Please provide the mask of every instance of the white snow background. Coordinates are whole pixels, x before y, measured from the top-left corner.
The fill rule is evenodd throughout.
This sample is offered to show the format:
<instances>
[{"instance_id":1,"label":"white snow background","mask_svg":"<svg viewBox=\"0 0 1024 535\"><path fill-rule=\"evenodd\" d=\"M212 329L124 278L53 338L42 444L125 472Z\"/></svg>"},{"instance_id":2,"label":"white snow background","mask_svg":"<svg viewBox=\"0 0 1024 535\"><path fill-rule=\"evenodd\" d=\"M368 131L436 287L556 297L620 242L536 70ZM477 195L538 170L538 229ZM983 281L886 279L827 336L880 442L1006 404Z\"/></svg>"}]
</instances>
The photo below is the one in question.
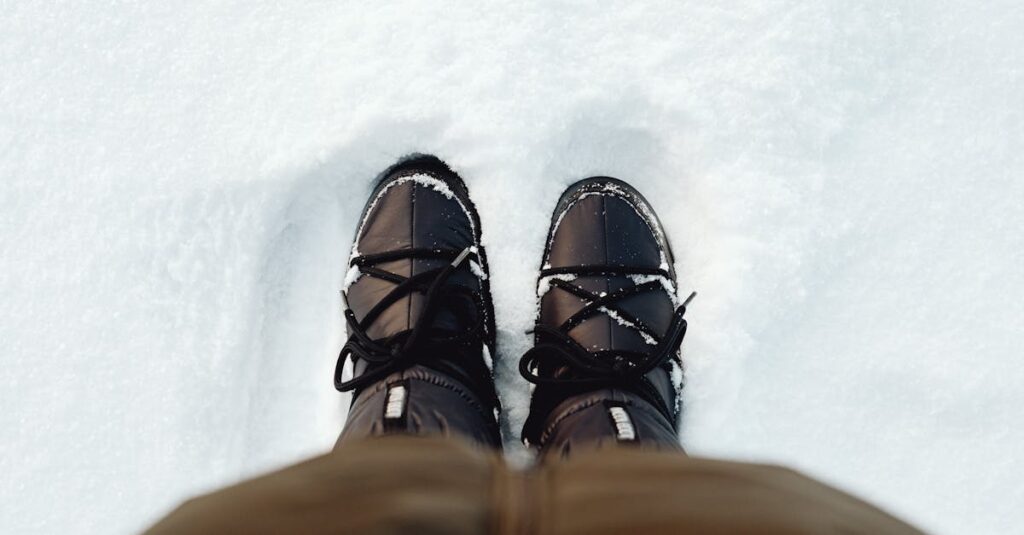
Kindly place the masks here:
<instances>
[{"instance_id":1,"label":"white snow background","mask_svg":"<svg viewBox=\"0 0 1024 535\"><path fill-rule=\"evenodd\" d=\"M516 2L172 2L0 0L0 531L6 533L128 533L142 529L184 498L328 449L342 424L345 399L333 390L330 372L343 339L340 288L353 229L375 174L409 152L436 153L463 175L481 212L500 330L498 364L511 445L526 412L525 385L514 370L533 314L535 273L554 201L567 183L595 173L631 180L654 203L675 245L681 289L700 292L689 313L683 442L692 454L785 463L842 486L938 534L1022 533L1024 522L1024 363L1020 349L1024 309L1024 5L1016 1Z\"/></svg>"}]
</instances>

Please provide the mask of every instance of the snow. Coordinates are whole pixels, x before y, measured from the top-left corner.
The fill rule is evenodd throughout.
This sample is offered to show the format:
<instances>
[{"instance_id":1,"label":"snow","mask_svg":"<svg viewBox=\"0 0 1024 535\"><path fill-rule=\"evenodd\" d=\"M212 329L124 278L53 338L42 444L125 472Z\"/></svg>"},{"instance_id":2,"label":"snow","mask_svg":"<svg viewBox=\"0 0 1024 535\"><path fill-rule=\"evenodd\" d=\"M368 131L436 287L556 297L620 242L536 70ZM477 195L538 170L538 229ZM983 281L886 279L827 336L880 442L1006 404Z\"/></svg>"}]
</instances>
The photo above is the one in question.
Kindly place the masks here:
<instances>
[{"instance_id":1,"label":"snow","mask_svg":"<svg viewBox=\"0 0 1024 535\"><path fill-rule=\"evenodd\" d=\"M568 282L576 279L578 275L572 274L554 274L537 278L536 302L534 309L534 316L535 318L539 316L540 301L552 287L551 280L556 279ZM550 267L545 267L545 269L550 269Z\"/></svg>"},{"instance_id":2,"label":"snow","mask_svg":"<svg viewBox=\"0 0 1024 535\"><path fill-rule=\"evenodd\" d=\"M408 152L436 153L463 175L480 210L499 327L498 373L510 451L526 412L528 388L517 376L516 359L528 346L535 299L535 275L553 205L567 183L596 173L627 179L654 204L674 245L680 287L701 292L688 311L683 442L691 454L787 463L863 496L936 533L1010 533L1024 523L1024 366L1017 343L1024 320L1024 97L1024 8L1014 1L798 2L635 2L598 6L572 0L485 5L478 2L223 2L6 2L0 20L0 296L0 532L129 533L143 528L184 498L330 448L342 422L346 398L333 391L331 375L343 338L340 294L352 234L375 175Z\"/></svg>"},{"instance_id":3,"label":"snow","mask_svg":"<svg viewBox=\"0 0 1024 535\"><path fill-rule=\"evenodd\" d=\"M468 264L470 270L478 279L483 280L487 280L487 274L480 265L476 261L470 260Z\"/></svg>"},{"instance_id":4,"label":"snow","mask_svg":"<svg viewBox=\"0 0 1024 535\"><path fill-rule=\"evenodd\" d=\"M603 306L598 308L599 311L610 317L622 326L635 329L647 345L656 346L658 345L657 340L641 330L637 325L627 320L612 309ZM606 294L602 292L601 294L602 298Z\"/></svg>"},{"instance_id":5,"label":"snow","mask_svg":"<svg viewBox=\"0 0 1024 535\"><path fill-rule=\"evenodd\" d=\"M349 267L342 284L342 291L347 293L348 289L363 275L358 265L353 265ZM351 257L358 257L358 253Z\"/></svg>"},{"instance_id":6,"label":"snow","mask_svg":"<svg viewBox=\"0 0 1024 535\"><path fill-rule=\"evenodd\" d=\"M654 275L634 274L629 276L635 285L642 285L654 281L658 281L671 301L674 307L678 307L683 304L683 300L679 297L678 292L673 282L668 278L662 275ZM662 268L666 271L668 269Z\"/></svg>"},{"instance_id":7,"label":"snow","mask_svg":"<svg viewBox=\"0 0 1024 535\"><path fill-rule=\"evenodd\" d=\"M494 367L493 358L487 345L483 343L482 348L482 354L484 362L487 368L493 373Z\"/></svg>"}]
</instances>

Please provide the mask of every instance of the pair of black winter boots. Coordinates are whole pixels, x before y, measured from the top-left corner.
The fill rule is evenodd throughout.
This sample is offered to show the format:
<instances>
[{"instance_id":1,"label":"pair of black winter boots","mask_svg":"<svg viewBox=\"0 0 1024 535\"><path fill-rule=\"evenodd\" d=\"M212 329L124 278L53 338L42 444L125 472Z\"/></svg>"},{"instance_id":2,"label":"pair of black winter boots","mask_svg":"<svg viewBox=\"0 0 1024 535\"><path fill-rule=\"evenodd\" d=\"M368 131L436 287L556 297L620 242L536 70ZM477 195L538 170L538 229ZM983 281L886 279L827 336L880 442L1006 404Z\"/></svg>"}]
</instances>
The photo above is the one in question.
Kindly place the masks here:
<instances>
[{"instance_id":1,"label":"pair of black winter boots","mask_svg":"<svg viewBox=\"0 0 1024 535\"><path fill-rule=\"evenodd\" d=\"M371 195L359 223L344 285L349 338L342 350L335 373L335 386L342 391L355 391L348 421L339 441L389 433L456 435L484 445L500 449L499 399L494 386L495 326L486 255L481 243L481 222L463 181L441 161L431 156L420 156L401 162L385 172ZM536 344L520 359L520 374L535 385L529 415L522 433L523 441L546 454L611 443L632 443L664 448L679 448L677 433L682 375L679 347L686 330L685 305L678 297L672 254L660 224L647 201L628 184L612 178L594 177L570 185L557 204L546 243L537 286L539 309L533 333Z\"/></svg>"}]
</instances>

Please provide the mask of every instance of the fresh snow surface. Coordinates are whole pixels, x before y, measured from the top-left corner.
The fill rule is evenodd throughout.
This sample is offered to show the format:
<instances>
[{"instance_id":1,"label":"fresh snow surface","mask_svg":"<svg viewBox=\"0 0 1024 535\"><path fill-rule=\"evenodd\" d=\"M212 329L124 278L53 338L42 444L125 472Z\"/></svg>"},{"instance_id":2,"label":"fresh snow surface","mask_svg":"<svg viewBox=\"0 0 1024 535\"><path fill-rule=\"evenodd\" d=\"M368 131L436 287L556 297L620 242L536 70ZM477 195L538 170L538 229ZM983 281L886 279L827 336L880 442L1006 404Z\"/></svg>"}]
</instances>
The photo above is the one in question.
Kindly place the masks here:
<instances>
[{"instance_id":1,"label":"fresh snow surface","mask_svg":"<svg viewBox=\"0 0 1024 535\"><path fill-rule=\"evenodd\" d=\"M511 453L521 457L514 435L525 416L527 387L514 370L534 314L535 278L550 213L565 184L595 173L628 179L652 201L675 245L680 292L700 291L689 312L683 441L692 454L789 464L852 491L938 534L1019 533L1024 522L1024 362L1020 353L1024 308L1024 9L1018 1L651 2L595 3L574 1L478 2L182 2L0 2L0 533L128 533L141 529L186 497L329 449L342 423L346 398L334 392L330 377L343 337L340 293L351 237L375 174L409 152L436 153L463 175L481 212L500 331L496 362Z\"/></svg>"}]
</instances>

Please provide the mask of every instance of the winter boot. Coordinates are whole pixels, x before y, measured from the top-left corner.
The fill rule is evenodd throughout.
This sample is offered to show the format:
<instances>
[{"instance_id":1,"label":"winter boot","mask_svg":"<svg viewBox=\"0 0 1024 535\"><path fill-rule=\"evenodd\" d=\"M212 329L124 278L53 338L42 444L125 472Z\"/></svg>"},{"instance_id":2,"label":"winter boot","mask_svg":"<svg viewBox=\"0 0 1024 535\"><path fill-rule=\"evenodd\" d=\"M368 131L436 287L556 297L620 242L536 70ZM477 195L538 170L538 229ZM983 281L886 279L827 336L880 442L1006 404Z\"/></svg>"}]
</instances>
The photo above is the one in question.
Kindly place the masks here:
<instances>
[{"instance_id":1,"label":"winter boot","mask_svg":"<svg viewBox=\"0 0 1024 535\"><path fill-rule=\"evenodd\" d=\"M497 419L499 404L493 385L491 355L495 355L495 329L486 258L480 240L480 220L462 180L441 161L431 156L421 156L397 164L385 172L370 197L357 230L344 286L349 337L339 357L334 376L337 390L354 392L348 419L339 441L389 433L422 434L453 434L490 447L501 447Z\"/></svg>"},{"instance_id":2,"label":"winter boot","mask_svg":"<svg viewBox=\"0 0 1024 535\"><path fill-rule=\"evenodd\" d=\"M566 190L556 206L546 244L537 288L539 311L534 331L535 345L520 360L520 373L535 385L529 416L523 430L523 442L540 449L543 454L567 455L571 451L612 443L625 443L680 450L677 428L679 419L682 370L679 349L688 324L683 317L687 303L678 298L672 254L662 228L648 202L634 188L616 178L594 177L575 183Z\"/></svg>"}]
</instances>

